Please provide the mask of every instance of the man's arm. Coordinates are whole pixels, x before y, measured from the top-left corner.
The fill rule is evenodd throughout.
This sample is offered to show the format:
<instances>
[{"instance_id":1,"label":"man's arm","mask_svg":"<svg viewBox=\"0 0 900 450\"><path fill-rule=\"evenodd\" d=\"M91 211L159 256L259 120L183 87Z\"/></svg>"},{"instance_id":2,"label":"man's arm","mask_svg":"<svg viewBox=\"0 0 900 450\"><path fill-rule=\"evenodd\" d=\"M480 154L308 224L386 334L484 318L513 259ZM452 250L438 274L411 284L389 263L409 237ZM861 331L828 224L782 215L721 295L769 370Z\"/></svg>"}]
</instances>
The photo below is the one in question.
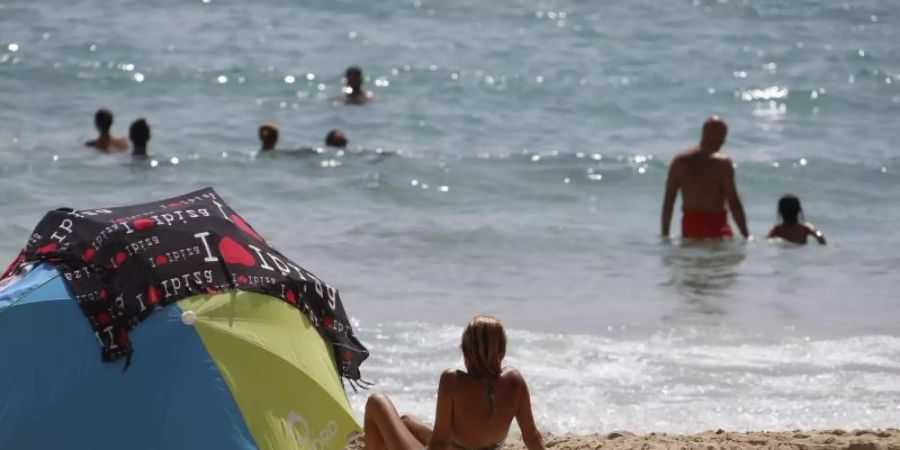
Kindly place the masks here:
<instances>
[{"instance_id":1,"label":"man's arm","mask_svg":"<svg viewBox=\"0 0 900 450\"><path fill-rule=\"evenodd\" d=\"M661 223L661 234L666 237L669 237L672 214L673 216L674 203L680 187L677 171L678 160L674 159L670 166L667 178L662 210Z\"/></svg>"},{"instance_id":2,"label":"man's arm","mask_svg":"<svg viewBox=\"0 0 900 450\"><path fill-rule=\"evenodd\" d=\"M725 190L726 200L732 215L744 239L749 238L749 234L744 211L736 186L735 179L735 173L733 165L730 159L726 159L722 161L725 173Z\"/></svg>"}]
</instances>

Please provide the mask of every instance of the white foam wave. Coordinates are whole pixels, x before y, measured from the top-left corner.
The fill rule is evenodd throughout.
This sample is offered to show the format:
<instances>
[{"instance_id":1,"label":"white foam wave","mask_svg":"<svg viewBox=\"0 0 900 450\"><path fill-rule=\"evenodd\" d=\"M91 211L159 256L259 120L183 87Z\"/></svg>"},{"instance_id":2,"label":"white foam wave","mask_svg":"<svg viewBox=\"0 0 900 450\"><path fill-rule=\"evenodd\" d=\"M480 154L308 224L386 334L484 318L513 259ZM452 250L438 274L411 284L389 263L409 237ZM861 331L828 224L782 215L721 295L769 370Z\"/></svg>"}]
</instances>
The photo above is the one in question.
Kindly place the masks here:
<instances>
[{"instance_id":1,"label":"white foam wave","mask_svg":"<svg viewBox=\"0 0 900 450\"><path fill-rule=\"evenodd\" d=\"M828 428L873 428L895 426L900 418L900 336L858 336L841 338L815 339L786 332L774 338L729 331L699 331L694 328L653 333L643 336L545 334L511 330L507 363L521 370L530 384L536 417L541 428L553 432L594 432L622 429L638 432L697 432L710 429L757 430ZM361 335L373 354L363 367L365 376L377 382L377 390L391 395L400 410L433 421L437 375L446 367L462 367L457 345L462 328L418 323L396 323L363 330ZM367 392L350 395L354 408L361 415Z\"/></svg>"}]
</instances>

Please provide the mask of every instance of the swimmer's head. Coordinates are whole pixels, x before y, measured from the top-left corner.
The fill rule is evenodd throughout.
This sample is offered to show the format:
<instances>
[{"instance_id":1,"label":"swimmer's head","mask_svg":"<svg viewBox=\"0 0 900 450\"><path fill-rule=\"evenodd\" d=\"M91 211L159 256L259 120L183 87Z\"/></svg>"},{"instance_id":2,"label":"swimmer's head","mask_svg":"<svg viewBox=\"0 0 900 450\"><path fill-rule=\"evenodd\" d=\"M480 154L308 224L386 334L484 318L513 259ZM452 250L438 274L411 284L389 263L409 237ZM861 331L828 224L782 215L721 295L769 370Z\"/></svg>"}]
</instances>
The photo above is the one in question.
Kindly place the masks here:
<instances>
[{"instance_id":1,"label":"swimmer's head","mask_svg":"<svg viewBox=\"0 0 900 450\"><path fill-rule=\"evenodd\" d=\"M129 130L129 137L136 147L141 147L146 145L146 144L151 138L150 128L147 122L144 118L140 118L131 123Z\"/></svg>"},{"instance_id":2,"label":"swimmer's head","mask_svg":"<svg viewBox=\"0 0 900 450\"><path fill-rule=\"evenodd\" d=\"M94 121L95 121L95 125L99 132L104 133L108 133L110 129L113 122L113 115L109 109L102 108L96 111Z\"/></svg>"},{"instance_id":3,"label":"swimmer's head","mask_svg":"<svg viewBox=\"0 0 900 450\"><path fill-rule=\"evenodd\" d=\"M346 81L348 86L355 92L360 90L363 83L363 75L362 71L359 67L355 66L351 66L346 70L345 75Z\"/></svg>"},{"instance_id":4,"label":"swimmer's head","mask_svg":"<svg viewBox=\"0 0 900 450\"><path fill-rule=\"evenodd\" d=\"M499 377L502 371L502 362L505 356L507 337L502 323L496 318L489 316L479 315L470 320L462 336L461 343L461 348L468 373L476 377L493 378Z\"/></svg>"},{"instance_id":5,"label":"swimmer's head","mask_svg":"<svg viewBox=\"0 0 900 450\"><path fill-rule=\"evenodd\" d=\"M329 131L325 139L325 144L331 147L344 148L348 145L348 141L344 133L339 130L336 129Z\"/></svg>"},{"instance_id":6,"label":"swimmer's head","mask_svg":"<svg viewBox=\"0 0 900 450\"><path fill-rule=\"evenodd\" d=\"M259 138L262 144L261 151L273 150L278 141L279 135L278 127L273 124L267 123L260 126L258 132Z\"/></svg>"},{"instance_id":7,"label":"swimmer's head","mask_svg":"<svg viewBox=\"0 0 900 450\"><path fill-rule=\"evenodd\" d=\"M778 214L783 224L788 225L794 225L803 220L802 213L803 215L802 207L799 198L792 194L786 194L779 199L778 206Z\"/></svg>"},{"instance_id":8,"label":"swimmer's head","mask_svg":"<svg viewBox=\"0 0 900 450\"><path fill-rule=\"evenodd\" d=\"M702 130L701 144L700 145L702 149L707 149L713 152L718 151L724 143L727 135L728 129L726 123L717 116L712 116L705 121Z\"/></svg>"}]
</instances>

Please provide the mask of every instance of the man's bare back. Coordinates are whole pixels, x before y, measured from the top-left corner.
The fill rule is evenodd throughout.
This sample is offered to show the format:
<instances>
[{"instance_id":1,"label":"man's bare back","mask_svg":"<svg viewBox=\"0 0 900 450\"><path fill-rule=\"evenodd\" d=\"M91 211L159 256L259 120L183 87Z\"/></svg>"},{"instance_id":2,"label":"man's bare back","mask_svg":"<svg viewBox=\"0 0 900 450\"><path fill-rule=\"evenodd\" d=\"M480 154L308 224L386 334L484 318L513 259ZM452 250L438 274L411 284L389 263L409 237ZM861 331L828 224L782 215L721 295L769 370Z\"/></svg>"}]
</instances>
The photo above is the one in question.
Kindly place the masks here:
<instances>
[{"instance_id":1,"label":"man's bare back","mask_svg":"<svg viewBox=\"0 0 900 450\"><path fill-rule=\"evenodd\" d=\"M704 123L702 136L700 144L676 156L672 161L667 179L662 211L661 234L668 237L676 198L680 191L682 195L682 236L688 238L718 238L731 236L731 231L726 216L729 209L742 234L745 238L749 237L742 205L735 184L734 167L730 158L718 153L725 140L727 133L727 125L717 117L712 117Z\"/></svg>"},{"instance_id":2,"label":"man's bare back","mask_svg":"<svg viewBox=\"0 0 900 450\"><path fill-rule=\"evenodd\" d=\"M712 154L705 154L697 146L676 156L672 164L670 175L674 177L680 188L682 199L682 209L688 211L722 212L726 210L726 187L730 181L733 170L732 162L727 156L716 153Z\"/></svg>"}]
</instances>

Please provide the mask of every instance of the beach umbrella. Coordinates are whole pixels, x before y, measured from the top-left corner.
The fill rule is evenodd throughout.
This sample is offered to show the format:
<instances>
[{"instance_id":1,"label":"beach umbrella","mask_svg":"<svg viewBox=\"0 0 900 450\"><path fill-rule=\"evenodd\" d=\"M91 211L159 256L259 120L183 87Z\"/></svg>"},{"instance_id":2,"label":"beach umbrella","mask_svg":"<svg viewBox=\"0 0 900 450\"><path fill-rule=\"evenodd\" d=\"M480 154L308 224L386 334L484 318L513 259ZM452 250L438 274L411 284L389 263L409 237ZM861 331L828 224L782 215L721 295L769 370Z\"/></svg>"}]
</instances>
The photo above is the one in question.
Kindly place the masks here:
<instances>
[{"instance_id":1,"label":"beach umbrella","mask_svg":"<svg viewBox=\"0 0 900 450\"><path fill-rule=\"evenodd\" d=\"M48 213L0 284L0 448L31 449L199 449L339 449L358 429L345 394L342 379L359 382L359 364L368 354L353 334L337 291L271 247L209 189L151 204L86 211L59 210ZM188 237L207 242L187 247ZM141 218L155 222L140 229ZM180 214L185 220L167 220Z\"/></svg>"}]
</instances>

